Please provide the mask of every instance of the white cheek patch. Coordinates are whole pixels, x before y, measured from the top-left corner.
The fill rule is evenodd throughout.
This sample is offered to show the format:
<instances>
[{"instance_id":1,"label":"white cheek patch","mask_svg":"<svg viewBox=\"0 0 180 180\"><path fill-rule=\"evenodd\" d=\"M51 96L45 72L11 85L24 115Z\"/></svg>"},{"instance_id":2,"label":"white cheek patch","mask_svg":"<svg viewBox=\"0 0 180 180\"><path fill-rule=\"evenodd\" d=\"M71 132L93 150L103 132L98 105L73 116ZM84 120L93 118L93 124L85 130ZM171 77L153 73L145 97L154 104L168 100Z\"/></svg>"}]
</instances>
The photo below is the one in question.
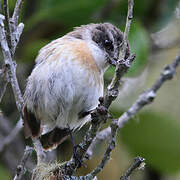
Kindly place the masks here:
<instances>
[{"instance_id":1,"label":"white cheek patch","mask_svg":"<svg viewBox=\"0 0 180 180\"><path fill-rule=\"evenodd\" d=\"M97 65L101 71L101 73L104 73L107 67L106 56L106 52L102 50L102 49L97 46L99 45L97 45L92 41L88 41L87 44L89 48L89 49L91 52L93 57L96 62Z\"/></svg>"}]
</instances>

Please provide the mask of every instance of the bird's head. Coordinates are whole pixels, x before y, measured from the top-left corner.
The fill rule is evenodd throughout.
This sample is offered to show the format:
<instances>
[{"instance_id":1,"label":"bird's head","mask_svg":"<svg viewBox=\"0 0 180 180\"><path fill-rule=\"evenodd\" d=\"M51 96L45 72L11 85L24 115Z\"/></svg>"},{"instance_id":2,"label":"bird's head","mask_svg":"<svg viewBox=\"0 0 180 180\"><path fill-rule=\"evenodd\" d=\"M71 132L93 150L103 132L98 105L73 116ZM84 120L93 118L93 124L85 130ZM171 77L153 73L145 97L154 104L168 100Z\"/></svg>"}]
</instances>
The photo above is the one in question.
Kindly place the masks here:
<instances>
[{"instance_id":1,"label":"bird's head","mask_svg":"<svg viewBox=\"0 0 180 180\"><path fill-rule=\"evenodd\" d=\"M121 46L123 39L123 34L118 28L113 25L109 23L101 23L99 24L90 24L81 26L74 29L75 30L67 35L69 35L81 40L85 41L93 46L90 47L97 58L95 58L97 64L101 64L102 67L106 69L107 68L109 64L109 60L113 60L113 61L118 59ZM95 47L95 48L92 47L96 46Z\"/></svg>"}]
</instances>

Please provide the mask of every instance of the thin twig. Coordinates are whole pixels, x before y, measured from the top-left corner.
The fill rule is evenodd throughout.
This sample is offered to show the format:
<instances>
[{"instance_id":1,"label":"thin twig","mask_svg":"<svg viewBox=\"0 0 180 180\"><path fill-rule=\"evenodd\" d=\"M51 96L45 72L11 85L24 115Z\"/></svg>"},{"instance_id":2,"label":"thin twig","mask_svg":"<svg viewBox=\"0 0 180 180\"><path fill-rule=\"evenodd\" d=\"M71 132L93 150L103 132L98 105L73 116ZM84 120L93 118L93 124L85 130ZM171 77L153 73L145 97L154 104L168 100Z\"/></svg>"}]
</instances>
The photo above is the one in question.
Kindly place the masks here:
<instances>
[{"instance_id":1,"label":"thin twig","mask_svg":"<svg viewBox=\"0 0 180 180\"><path fill-rule=\"evenodd\" d=\"M19 25L15 27L12 25L11 24L12 29L14 29L12 32L13 41L11 42L13 43L12 47L12 51L13 55L14 55L18 42L19 44L20 37L24 28L24 24L22 23L19 24Z\"/></svg>"},{"instance_id":2,"label":"thin twig","mask_svg":"<svg viewBox=\"0 0 180 180\"><path fill-rule=\"evenodd\" d=\"M135 58L135 54L134 54L127 59L125 59L126 53L128 46L128 38L130 27L132 21L133 15L133 11L134 1L132 0L128 0L128 11L126 23L125 29L123 37L124 37L122 43L121 48L119 54L119 59L116 66L115 73L111 82L107 89L107 92L105 97L105 101L104 103L105 107L108 107L112 101L116 99L119 93L119 87L121 83L121 79L128 70L130 68L131 64Z\"/></svg>"},{"instance_id":3,"label":"thin twig","mask_svg":"<svg viewBox=\"0 0 180 180\"><path fill-rule=\"evenodd\" d=\"M9 13L8 0L3 0L3 8L5 17L6 31L7 31L6 34L8 45L11 50L12 47L12 42L11 31L10 20ZM11 54L12 56L12 51Z\"/></svg>"},{"instance_id":4,"label":"thin twig","mask_svg":"<svg viewBox=\"0 0 180 180\"><path fill-rule=\"evenodd\" d=\"M133 171L137 169L138 168L142 169L140 168L144 167L145 163L144 164L145 160L145 159L141 157L136 157L133 162L129 169L126 171L124 175L120 177L120 180L129 180L130 175L134 172Z\"/></svg>"},{"instance_id":5,"label":"thin twig","mask_svg":"<svg viewBox=\"0 0 180 180\"><path fill-rule=\"evenodd\" d=\"M43 150L40 140L35 138L36 139L33 139L34 148L36 152L37 156L37 164L44 163L46 160L46 155L44 151Z\"/></svg>"},{"instance_id":6,"label":"thin twig","mask_svg":"<svg viewBox=\"0 0 180 180\"><path fill-rule=\"evenodd\" d=\"M22 5L24 1L25 0L17 0L16 3L14 10L14 12L12 18L10 20L11 30L12 34L11 35L12 39L11 43L12 41L12 46L11 50L13 54L14 55L16 47L18 43L22 32L24 27L24 24L22 23L21 22L18 26L18 20L20 15L20 11L22 7Z\"/></svg>"},{"instance_id":7,"label":"thin twig","mask_svg":"<svg viewBox=\"0 0 180 180\"><path fill-rule=\"evenodd\" d=\"M7 70L8 68L8 73L11 84L15 98L16 102L16 105L21 115L21 111L23 106L23 100L21 92L19 86L16 76L16 64L12 59L11 53L9 48L8 45L6 38L4 26L3 19L4 21L4 16L0 15L0 42L4 58L4 60Z\"/></svg>"},{"instance_id":8,"label":"thin twig","mask_svg":"<svg viewBox=\"0 0 180 180\"><path fill-rule=\"evenodd\" d=\"M20 119L17 123L16 125L9 134L9 135L2 140L0 146L0 154L4 149L4 148L12 142L16 137L18 133L19 133L23 126L22 125L22 119Z\"/></svg>"},{"instance_id":9,"label":"thin twig","mask_svg":"<svg viewBox=\"0 0 180 180\"><path fill-rule=\"evenodd\" d=\"M3 0L3 10L4 12L6 25L8 25L7 29L8 27L9 29L9 13L8 0ZM7 32L10 34L10 31Z\"/></svg>"},{"instance_id":10,"label":"thin twig","mask_svg":"<svg viewBox=\"0 0 180 180\"><path fill-rule=\"evenodd\" d=\"M92 158L93 153L98 144L100 144L106 140L110 137L109 135L111 134L111 128L109 127L105 129L104 129L97 134L96 137L97 138L94 138L91 144L86 152L85 157L84 161L85 160L88 159L88 160ZM109 130L110 132L108 132Z\"/></svg>"},{"instance_id":11,"label":"thin twig","mask_svg":"<svg viewBox=\"0 0 180 180\"><path fill-rule=\"evenodd\" d=\"M111 133L112 131L111 136L111 140L110 140L107 148L100 163L99 164L92 172L87 175L87 176L91 177L95 177L99 172L101 172L109 160L110 159L112 150L115 148L116 140L117 129L118 130L117 124L114 120L112 124L111 122L111 130L112 128Z\"/></svg>"},{"instance_id":12,"label":"thin twig","mask_svg":"<svg viewBox=\"0 0 180 180\"><path fill-rule=\"evenodd\" d=\"M8 0L4 0L3 2L3 6L5 17L5 22L7 31L6 35L8 44L11 54L12 58L14 55L17 44L19 41L20 36L24 27L24 24L23 26L21 22L18 26L18 22L20 11L22 6L23 0L17 0L16 3L14 10L14 12L12 18L9 17L9 11L8 4Z\"/></svg>"},{"instance_id":13,"label":"thin twig","mask_svg":"<svg viewBox=\"0 0 180 180\"><path fill-rule=\"evenodd\" d=\"M20 180L24 174L25 174L26 170L25 166L27 161L29 157L32 153L33 152L33 148L32 148L28 146L27 145L24 151L24 154L19 165L17 166L17 170L15 171L17 171L15 176L13 180Z\"/></svg>"},{"instance_id":14,"label":"thin twig","mask_svg":"<svg viewBox=\"0 0 180 180\"><path fill-rule=\"evenodd\" d=\"M128 37L130 29L131 24L133 17L133 11L134 1L132 0L128 0L128 13L127 17L125 30L124 35L125 42L128 42Z\"/></svg>"},{"instance_id":15,"label":"thin twig","mask_svg":"<svg viewBox=\"0 0 180 180\"><path fill-rule=\"evenodd\" d=\"M18 25L18 21L20 13L21 8L24 1L25 0L17 0L16 3L14 10L14 12L12 18L12 22L14 22L14 25L17 26Z\"/></svg>"}]
</instances>

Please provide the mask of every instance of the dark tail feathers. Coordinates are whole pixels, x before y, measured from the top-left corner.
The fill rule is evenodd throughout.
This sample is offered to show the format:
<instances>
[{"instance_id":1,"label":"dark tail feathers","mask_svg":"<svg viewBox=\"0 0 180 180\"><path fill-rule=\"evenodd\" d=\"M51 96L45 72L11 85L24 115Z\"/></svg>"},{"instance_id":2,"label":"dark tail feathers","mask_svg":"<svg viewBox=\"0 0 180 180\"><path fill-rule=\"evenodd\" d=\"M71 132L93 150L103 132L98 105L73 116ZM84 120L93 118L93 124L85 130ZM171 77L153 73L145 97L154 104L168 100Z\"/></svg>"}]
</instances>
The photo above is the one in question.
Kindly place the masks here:
<instances>
[{"instance_id":1,"label":"dark tail feathers","mask_svg":"<svg viewBox=\"0 0 180 180\"><path fill-rule=\"evenodd\" d=\"M69 128L61 129L56 127L56 128L48 133L41 136L40 139L42 145L45 150L51 150L57 147L57 145L61 144L68 136L69 134Z\"/></svg>"},{"instance_id":2,"label":"dark tail feathers","mask_svg":"<svg viewBox=\"0 0 180 180\"><path fill-rule=\"evenodd\" d=\"M41 132L41 127L40 120L38 120L32 112L28 110L26 104L23 109L23 113L24 129L24 133L26 138L33 137L39 137Z\"/></svg>"}]
</instances>

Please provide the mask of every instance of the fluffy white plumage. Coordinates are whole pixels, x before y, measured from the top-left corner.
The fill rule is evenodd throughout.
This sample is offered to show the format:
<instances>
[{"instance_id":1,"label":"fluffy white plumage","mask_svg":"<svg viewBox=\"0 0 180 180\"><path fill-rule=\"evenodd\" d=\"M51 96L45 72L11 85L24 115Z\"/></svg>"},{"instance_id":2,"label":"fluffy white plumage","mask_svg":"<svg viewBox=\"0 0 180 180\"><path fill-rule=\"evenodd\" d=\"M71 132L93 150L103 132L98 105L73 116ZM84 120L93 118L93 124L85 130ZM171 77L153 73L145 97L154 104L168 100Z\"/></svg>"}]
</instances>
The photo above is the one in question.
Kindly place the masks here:
<instances>
[{"instance_id":1,"label":"fluffy white plumage","mask_svg":"<svg viewBox=\"0 0 180 180\"><path fill-rule=\"evenodd\" d=\"M47 149L55 145L59 144L64 137L68 135L66 129L70 128L72 130L82 127L90 118L87 112L93 110L98 104L99 97L103 96L104 85L103 78L104 73L108 66L108 59L113 58L117 59L119 52L120 44L122 41L122 33L114 25L107 23L102 24L92 24L83 26L74 30L61 38L53 41L41 49L36 59L36 65L28 79L24 96L25 102L24 111L24 121L25 137L38 137L43 135L41 139Z\"/></svg>"},{"instance_id":2,"label":"fluffy white plumage","mask_svg":"<svg viewBox=\"0 0 180 180\"><path fill-rule=\"evenodd\" d=\"M103 76L106 66L104 63L105 55L99 47L94 45L92 41L85 44L78 39L71 37L65 37L54 41L41 50L36 60L37 64L28 80L25 97L27 108L37 115L41 121L43 130L43 134L53 129L55 126L63 128L67 128L68 126L73 129L83 126L89 118L88 116L80 119L78 117L78 113L82 111L89 111L93 109L97 106L99 97L103 96ZM87 56L81 56L82 52L79 54L74 50L75 46L85 52ZM93 58L89 61L94 65L92 67L83 62L90 60L87 58ZM47 55L50 50L51 54ZM91 52L91 56L87 54Z\"/></svg>"}]
</instances>

